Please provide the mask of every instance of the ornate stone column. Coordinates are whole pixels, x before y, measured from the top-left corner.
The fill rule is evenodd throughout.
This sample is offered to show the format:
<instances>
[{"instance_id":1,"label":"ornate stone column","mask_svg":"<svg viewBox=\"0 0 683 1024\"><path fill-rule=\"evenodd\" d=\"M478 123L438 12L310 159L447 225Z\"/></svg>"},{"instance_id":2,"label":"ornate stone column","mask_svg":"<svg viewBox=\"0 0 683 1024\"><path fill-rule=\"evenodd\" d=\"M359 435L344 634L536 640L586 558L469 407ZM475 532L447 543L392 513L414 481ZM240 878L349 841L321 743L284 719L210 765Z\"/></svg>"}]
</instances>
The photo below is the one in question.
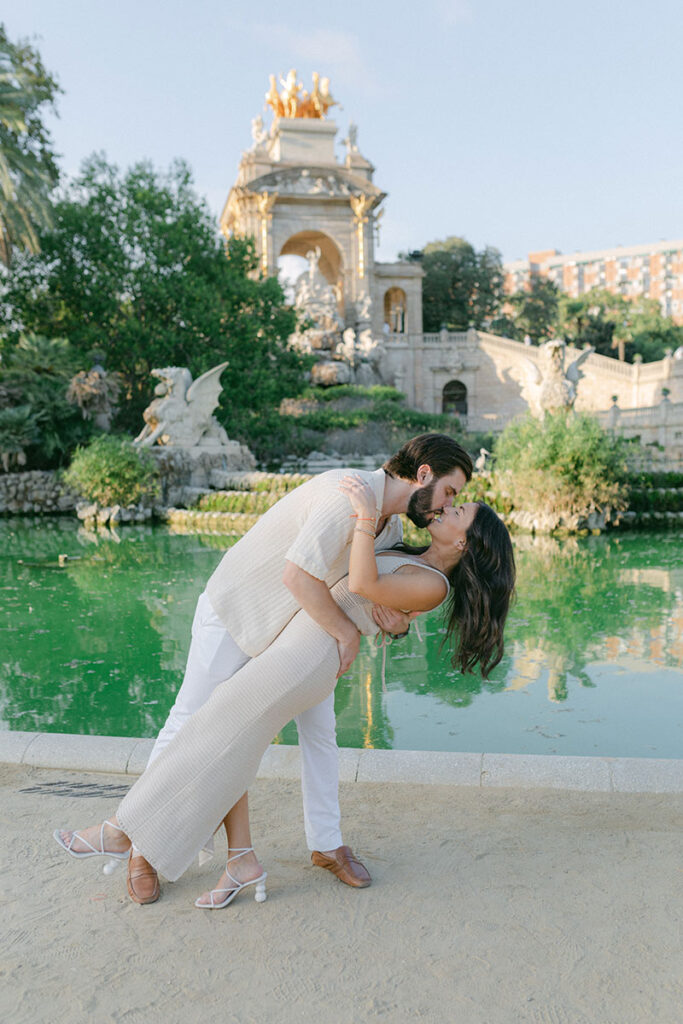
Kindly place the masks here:
<instances>
[{"instance_id":1,"label":"ornate stone column","mask_svg":"<svg viewBox=\"0 0 683 1024\"><path fill-rule=\"evenodd\" d=\"M367 224L369 219L367 215L375 201L375 197L362 194L357 196L351 196L349 201L354 214L357 240L357 276L359 280L363 280L367 272L367 265L365 245L365 236L364 225Z\"/></svg>"},{"instance_id":2,"label":"ornate stone column","mask_svg":"<svg viewBox=\"0 0 683 1024\"><path fill-rule=\"evenodd\" d=\"M271 270L271 236L270 227L272 223L272 210L278 198L278 193L264 191L257 196L257 203L260 219L260 262L263 273L268 274Z\"/></svg>"}]
</instances>

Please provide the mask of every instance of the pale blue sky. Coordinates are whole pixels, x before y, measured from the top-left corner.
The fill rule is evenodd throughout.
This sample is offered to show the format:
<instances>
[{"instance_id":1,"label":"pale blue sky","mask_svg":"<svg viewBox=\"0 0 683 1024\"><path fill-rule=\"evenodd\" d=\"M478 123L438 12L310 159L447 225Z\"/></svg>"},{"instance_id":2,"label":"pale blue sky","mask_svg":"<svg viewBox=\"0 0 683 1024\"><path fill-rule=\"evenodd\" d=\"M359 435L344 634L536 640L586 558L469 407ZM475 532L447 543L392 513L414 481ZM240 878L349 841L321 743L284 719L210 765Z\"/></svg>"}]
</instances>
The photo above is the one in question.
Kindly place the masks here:
<instances>
[{"instance_id":1,"label":"pale blue sky","mask_svg":"<svg viewBox=\"0 0 683 1024\"><path fill-rule=\"evenodd\" d=\"M402 249L417 248L431 240L458 233L478 247L491 243L511 260L531 250L556 247L565 253L683 237L683 59L683 6L679 0L542 2L489 0L422 0L414 4L345 0L337 6L310 2L237 4L215 0L148 2L144 0L24 0L2 18L11 37L33 35L48 67L57 74L64 89L52 133L65 170L71 174L92 150L102 150L122 167L146 157L162 168L179 155L192 165L197 186L218 214L234 178L241 151L250 145L250 121L262 108L269 75L296 67L306 86L314 69L331 77L331 89L344 108L335 116L343 139L350 120L358 124L360 149L376 166L375 182L388 193L379 256L389 261Z\"/></svg>"}]
</instances>

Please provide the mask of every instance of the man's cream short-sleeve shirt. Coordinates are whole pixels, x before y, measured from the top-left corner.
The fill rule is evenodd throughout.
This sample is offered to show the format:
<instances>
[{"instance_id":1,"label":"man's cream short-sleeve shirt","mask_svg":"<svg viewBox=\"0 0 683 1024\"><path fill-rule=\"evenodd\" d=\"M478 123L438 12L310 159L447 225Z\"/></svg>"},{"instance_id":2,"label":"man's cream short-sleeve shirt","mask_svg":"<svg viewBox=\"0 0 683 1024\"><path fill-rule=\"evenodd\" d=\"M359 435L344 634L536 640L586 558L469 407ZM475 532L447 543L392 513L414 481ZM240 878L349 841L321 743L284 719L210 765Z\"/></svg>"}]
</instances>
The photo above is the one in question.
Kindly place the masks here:
<instances>
[{"instance_id":1,"label":"man's cream short-sleeve shirt","mask_svg":"<svg viewBox=\"0 0 683 1024\"><path fill-rule=\"evenodd\" d=\"M283 497L226 553L208 582L207 592L215 611L238 646L253 658L269 645L299 609L297 602L282 580L286 561L291 561L310 574L331 586L348 573L350 547L355 521L349 501L338 489L338 482L349 472L355 472L372 485L375 492L378 522L382 505L386 475L382 469L372 472L343 469L336 469L320 474ZM376 551L390 548L402 540L402 528L399 516L391 516L375 544Z\"/></svg>"}]
</instances>

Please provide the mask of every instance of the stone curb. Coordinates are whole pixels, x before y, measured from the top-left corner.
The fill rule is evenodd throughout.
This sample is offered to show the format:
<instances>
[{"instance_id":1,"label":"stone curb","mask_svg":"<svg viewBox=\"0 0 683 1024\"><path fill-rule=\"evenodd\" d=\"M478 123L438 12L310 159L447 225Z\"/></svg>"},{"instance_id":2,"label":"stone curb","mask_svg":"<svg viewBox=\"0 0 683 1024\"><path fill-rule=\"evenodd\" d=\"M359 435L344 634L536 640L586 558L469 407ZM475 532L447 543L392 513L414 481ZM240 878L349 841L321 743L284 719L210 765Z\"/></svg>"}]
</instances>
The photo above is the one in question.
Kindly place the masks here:
<instances>
[{"instance_id":1,"label":"stone curb","mask_svg":"<svg viewBox=\"0 0 683 1024\"><path fill-rule=\"evenodd\" d=\"M375 782L429 784L479 787L544 788L564 790L631 793L683 793L683 759L659 759L409 751L341 748L340 753L340 781L345 782ZM0 731L0 762L44 768L138 775L143 771L154 741L150 739L108 737L68 734ZM271 745L261 761L259 778L297 779L300 774L299 747Z\"/></svg>"}]
</instances>

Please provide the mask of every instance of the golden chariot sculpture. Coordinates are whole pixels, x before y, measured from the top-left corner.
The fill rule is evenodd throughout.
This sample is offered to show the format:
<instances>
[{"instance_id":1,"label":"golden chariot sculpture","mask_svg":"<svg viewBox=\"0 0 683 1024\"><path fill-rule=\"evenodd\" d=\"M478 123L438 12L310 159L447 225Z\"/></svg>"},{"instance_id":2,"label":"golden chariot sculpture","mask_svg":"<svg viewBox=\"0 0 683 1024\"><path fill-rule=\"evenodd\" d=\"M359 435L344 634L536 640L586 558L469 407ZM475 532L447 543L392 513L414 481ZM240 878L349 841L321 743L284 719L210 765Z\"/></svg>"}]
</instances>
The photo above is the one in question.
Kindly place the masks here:
<instances>
[{"instance_id":1,"label":"golden chariot sculpture","mask_svg":"<svg viewBox=\"0 0 683 1024\"><path fill-rule=\"evenodd\" d=\"M285 77L280 77L281 90L278 92L275 74L270 76L270 87L265 96L266 104L272 108L276 117L293 118L312 118L321 119L325 117L332 106L339 105L330 92L330 81L328 77L321 78L318 72L312 73L313 87L309 93L303 89L303 83L297 81L297 70L291 69Z\"/></svg>"}]
</instances>

